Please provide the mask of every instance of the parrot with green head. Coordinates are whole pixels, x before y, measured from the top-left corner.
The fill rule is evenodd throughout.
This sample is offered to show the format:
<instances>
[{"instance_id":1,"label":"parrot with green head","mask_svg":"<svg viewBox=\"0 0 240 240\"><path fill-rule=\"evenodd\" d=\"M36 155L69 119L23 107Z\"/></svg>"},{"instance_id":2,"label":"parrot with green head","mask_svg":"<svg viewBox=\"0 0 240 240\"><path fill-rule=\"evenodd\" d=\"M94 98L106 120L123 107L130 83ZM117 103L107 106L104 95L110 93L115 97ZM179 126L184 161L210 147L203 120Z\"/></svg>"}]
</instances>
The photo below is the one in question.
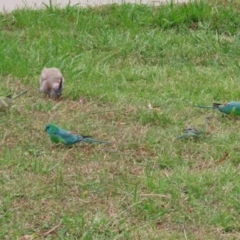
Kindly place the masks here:
<instances>
[{"instance_id":1,"label":"parrot with green head","mask_svg":"<svg viewBox=\"0 0 240 240\"><path fill-rule=\"evenodd\" d=\"M110 143L105 141L100 140L96 140L91 138L91 136L81 136L73 133L69 131L63 129L53 124L47 124L45 128L45 130L48 134L52 142L57 143L61 143L65 145L71 145L75 144L79 142L95 143L99 143L108 144Z\"/></svg>"},{"instance_id":2,"label":"parrot with green head","mask_svg":"<svg viewBox=\"0 0 240 240\"><path fill-rule=\"evenodd\" d=\"M26 93L28 91L24 91L22 92L17 95L13 96L13 94L3 97L0 97L0 110L5 111L10 108L13 104L13 101L18 97Z\"/></svg>"},{"instance_id":3,"label":"parrot with green head","mask_svg":"<svg viewBox=\"0 0 240 240\"><path fill-rule=\"evenodd\" d=\"M178 137L177 140L186 138L190 138L197 139L204 136L207 133L208 129L208 123L210 119L210 117L208 116L202 116L198 118L193 120L190 124L189 123L185 129L184 127L183 134Z\"/></svg>"},{"instance_id":4,"label":"parrot with green head","mask_svg":"<svg viewBox=\"0 0 240 240\"><path fill-rule=\"evenodd\" d=\"M199 108L216 109L223 113L227 115L234 116L240 116L240 102L232 102L234 101L227 103L223 104L217 103L213 103L213 105L211 106L200 106L196 105L195 107Z\"/></svg>"}]
</instances>

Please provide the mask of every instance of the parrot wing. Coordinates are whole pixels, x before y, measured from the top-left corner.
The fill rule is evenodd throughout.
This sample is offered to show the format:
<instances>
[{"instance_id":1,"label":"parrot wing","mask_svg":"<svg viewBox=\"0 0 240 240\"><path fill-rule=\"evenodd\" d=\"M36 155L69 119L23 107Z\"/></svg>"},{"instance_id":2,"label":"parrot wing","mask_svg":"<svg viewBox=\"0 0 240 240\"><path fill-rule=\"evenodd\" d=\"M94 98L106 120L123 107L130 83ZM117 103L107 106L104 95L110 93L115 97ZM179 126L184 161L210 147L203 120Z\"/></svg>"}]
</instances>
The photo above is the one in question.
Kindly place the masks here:
<instances>
[{"instance_id":1,"label":"parrot wing","mask_svg":"<svg viewBox=\"0 0 240 240\"><path fill-rule=\"evenodd\" d=\"M62 142L67 145L73 144L79 142L83 139L83 137L76 134L73 134L72 132L59 128L59 130L57 134L59 138L60 136L60 138L64 140Z\"/></svg>"}]
</instances>

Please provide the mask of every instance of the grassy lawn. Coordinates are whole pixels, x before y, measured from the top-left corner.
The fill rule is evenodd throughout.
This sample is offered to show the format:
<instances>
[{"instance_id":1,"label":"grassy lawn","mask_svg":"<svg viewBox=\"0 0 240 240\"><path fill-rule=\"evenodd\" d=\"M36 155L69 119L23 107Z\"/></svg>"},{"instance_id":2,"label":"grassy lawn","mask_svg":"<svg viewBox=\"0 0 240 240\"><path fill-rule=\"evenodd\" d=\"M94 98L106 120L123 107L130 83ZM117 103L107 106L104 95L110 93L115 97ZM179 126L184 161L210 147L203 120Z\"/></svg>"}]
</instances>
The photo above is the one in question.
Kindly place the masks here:
<instances>
[{"instance_id":1,"label":"grassy lawn","mask_svg":"<svg viewBox=\"0 0 240 240\"><path fill-rule=\"evenodd\" d=\"M226 1L203 1L179 5L163 5L157 8L141 5L110 5L94 8L67 7L63 9L49 6L42 10L18 10L0 15L0 96L27 90L27 94L18 98L10 111L0 113L0 239L103 239L152 239L240 239L240 139L239 135L240 121L224 116L218 111L193 108L195 104L208 105L217 102L240 101L240 2ZM47 123L54 123L66 129L83 134L91 135L95 138L110 141L112 145L77 144L70 148L52 144L44 130ZM59 67L65 78L65 87L60 102L49 99L39 92L39 77L43 67ZM198 141L187 140L175 141L188 121L207 114L212 116L208 134Z\"/></svg>"}]
</instances>

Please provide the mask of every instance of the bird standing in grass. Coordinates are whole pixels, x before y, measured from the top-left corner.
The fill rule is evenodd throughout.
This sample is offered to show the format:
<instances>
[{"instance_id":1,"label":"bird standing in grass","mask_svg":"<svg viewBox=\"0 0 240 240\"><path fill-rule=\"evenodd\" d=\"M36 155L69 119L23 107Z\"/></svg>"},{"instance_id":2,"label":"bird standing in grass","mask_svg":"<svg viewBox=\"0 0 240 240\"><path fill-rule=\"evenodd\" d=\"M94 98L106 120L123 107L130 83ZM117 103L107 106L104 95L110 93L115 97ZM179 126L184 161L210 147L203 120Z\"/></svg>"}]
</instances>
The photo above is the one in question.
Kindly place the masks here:
<instances>
[{"instance_id":1,"label":"bird standing in grass","mask_svg":"<svg viewBox=\"0 0 240 240\"><path fill-rule=\"evenodd\" d=\"M64 78L61 72L58 68L44 68L41 73L40 78L40 91L44 93L50 97L51 98L59 98L61 95L63 88Z\"/></svg>"},{"instance_id":2,"label":"bird standing in grass","mask_svg":"<svg viewBox=\"0 0 240 240\"><path fill-rule=\"evenodd\" d=\"M45 130L49 135L50 138L52 142L57 143L62 143L66 145L72 145L79 142L96 143L110 144L109 143L109 142L98 140L92 139L91 136L82 136L78 135L66 130L62 129L57 126L53 124L47 124Z\"/></svg>"},{"instance_id":3,"label":"bird standing in grass","mask_svg":"<svg viewBox=\"0 0 240 240\"><path fill-rule=\"evenodd\" d=\"M17 95L13 96L12 94L4 97L0 97L0 110L3 110L4 111L11 107L13 104L14 99L15 99L20 96L26 93L28 91L24 91L22 92Z\"/></svg>"},{"instance_id":4,"label":"bird standing in grass","mask_svg":"<svg viewBox=\"0 0 240 240\"><path fill-rule=\"evenodd\" d=\"M198 105L194 107L201 108L216 109L223 113L227 115L234 116L240 116L240 102L228 102L230 103L223 104L217 103L213 103L213 105L211 106L198 106Z\"/></svg>"},{"instance_id":5,"label":"bird standing in grass","mask_svg":"<svg viewBox=\"0 0 240 240\"><path fill-rule=\"evenodd\" d=\"M207 133L208 129L208 123L210 119L210 117L208 116L202 116L194 120L183 130L183 134L178 137L177 140L185 138L190 138L197 139L203 136Z\"/></svg>"}]
</instances>

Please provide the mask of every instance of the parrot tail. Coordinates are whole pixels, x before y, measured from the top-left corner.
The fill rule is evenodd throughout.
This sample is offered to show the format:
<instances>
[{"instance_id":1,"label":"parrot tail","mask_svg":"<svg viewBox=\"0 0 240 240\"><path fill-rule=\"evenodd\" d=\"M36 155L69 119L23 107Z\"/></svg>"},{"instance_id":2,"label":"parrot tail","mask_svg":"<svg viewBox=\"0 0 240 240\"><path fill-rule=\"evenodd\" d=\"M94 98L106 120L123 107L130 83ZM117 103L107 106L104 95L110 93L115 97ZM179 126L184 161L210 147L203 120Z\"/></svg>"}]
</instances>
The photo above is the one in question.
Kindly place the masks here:
<instances>
[{"instance_id":1,"label":"parrot tail","mask_svg":"<svg viewBox=\"0 0 240 240\"><path fill-rule=\"evenodd\" d=\"M186 128L183 133L183 134L179 136L176 140L182 139L185 138L197 138L201 136L203 134L197 130L193 128Z\"/></svg>"},{"instance_id":2,"label":"parrot tail","mask_svg":"<svg viewBox=\"0 0 240 240\"><path fill-rule=\"evenodd\" d=\"M189 137L189 135L185 134L184 134L180 135L180 136L175 139L178 140Z\"/></svg>"},{"instance_id":3,"label":"parrot tail","mask_svg":"<svg viewBox=\"0 0 240 240\"><path fill-rule=\"evenodd\" d=\"M26 93L28 91L24 91L15 96L11 96L12 99L14 99Z\"/></svg>"},{"instance_id":4,"label":"parrot tail","mask_svg":"<svg viewBox=\"0 0 240 240\"><path fill-rule=\"evenodd\" d=\"M83 142L92 143L97 143L106 144L110 144L110 142L99 140L92 139L90 136L83 136L82 142L83 140Z\"/></svg>"},{"instance_id":5,"label":"parrot tail","mask_svg":"<svg viewBox=\"0 0 240 240\"><path fill-rule=\"evenodd\" d=\"M214 106L204 106L194 105L194 107L200 108L204 108L213 109L217 107L213 105Z\"/></svg>"}]
</instances>

